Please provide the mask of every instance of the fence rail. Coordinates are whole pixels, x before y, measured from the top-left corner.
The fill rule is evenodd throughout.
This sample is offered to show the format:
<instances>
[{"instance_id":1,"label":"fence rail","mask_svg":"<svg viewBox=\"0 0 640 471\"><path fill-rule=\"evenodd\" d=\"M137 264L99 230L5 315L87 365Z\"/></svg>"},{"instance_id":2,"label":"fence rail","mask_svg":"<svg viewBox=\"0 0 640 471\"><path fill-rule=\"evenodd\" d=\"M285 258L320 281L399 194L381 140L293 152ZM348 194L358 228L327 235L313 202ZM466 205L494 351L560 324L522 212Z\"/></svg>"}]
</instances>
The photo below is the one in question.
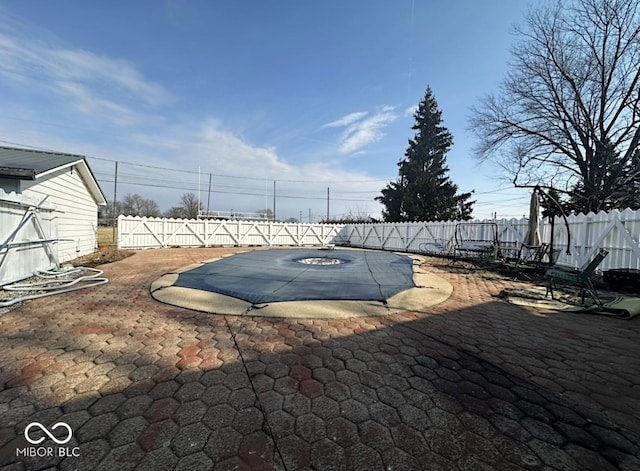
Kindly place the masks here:
<instances>
[{"instance_id":1,"label":"fence rail","mask_svg":"<svg viewBox=\"0 0 640 471\"><path fill-rule=\"evenodd\" d=\"M298 224L255 221L221 220L194 220L147 218L120 216L118 220L118 248L142 248L184 246L290 246L340 244L369 248L410 252L439 252L454 241L456 228L462 221L415 223L332 224ZM567 229L563 220L556 217L553 224L553 245L558 264L577 268L589 261L601 247L611 252L600 267L604 270L614 268L640 269L640 211L628 210L572 215L567 219L572 242L567 248ZM528 229L528 219L464 221L464 238L476 240L492 240L495 236L493 222L497 227L497 238L500 243L507 246L520 247ZM551 222L542 219L540 226L542 241L551 243Z\"/></svg>"},{"instance_id":2,"label":"fence rail","mask_svg":"<svg viewBox=\"0 0 640 471\"><path fill-rule=\"evenodd\" d=\"M194 220L119 216L118 221L118 247L126 249L171 247L224 246L295 246L337 244L347 242L341 237L342 225L326 224L300 224L238 220Z\"/></svg>"},{"instance_id":3,"label":"fence rail","mask_svg":"<svg viewBox=\"0 0 640 471\"><path fill-rule=\"evenodd\" d=\"M577 268L582 266L591 259L601 247L611 252L600 266L603 270L617 268L640 269L640 211L627 209L623 211L617 211L572 215L568 217L568 227L571 237L569 247L567 243L567 227L562 219L556 218L553 223L553 247L557 256L556 263L560 265ZM528 228L528 218L518 219L489 220L469 222L456 221L417 223L390 223L345 225L343 237L353 246L389 250L416 252L439 252L454 242L457 224L465 223L466 239L491 240L493 235L491 226L485 223L496 223L499 242L504 245L521 246ZM547 220L541 220L540 225L541 239L547 243L551 243L551 223Z\"/></svg>"}]
</instances>

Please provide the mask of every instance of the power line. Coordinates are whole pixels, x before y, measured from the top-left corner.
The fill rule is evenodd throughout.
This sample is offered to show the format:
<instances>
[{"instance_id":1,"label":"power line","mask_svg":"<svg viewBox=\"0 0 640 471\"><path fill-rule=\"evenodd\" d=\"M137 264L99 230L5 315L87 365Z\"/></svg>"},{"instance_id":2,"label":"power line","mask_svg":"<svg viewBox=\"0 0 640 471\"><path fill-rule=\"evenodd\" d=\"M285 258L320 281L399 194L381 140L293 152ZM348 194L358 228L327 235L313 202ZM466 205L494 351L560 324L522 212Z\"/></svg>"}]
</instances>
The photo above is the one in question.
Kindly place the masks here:
<instances>
[{"instance_id":1,"label":"power line","mask_svg":"<svg viewBox=\"0 0 640 471\"><path fill-rule=\"evenodd\" d=\"M252 177L244 175L237 175L219 174L211 172L178 169L153 165L127 162L104 158L95 156L85 155L85 158L114 163L118 162L120 166L127 166L138 167L163 171L169 171L182 173L192 175L211 175L218 178L229 178L245 180L251 180L265 182L265 177ZM319 184L336 183L346 183L350 184L357 183L370 183L389 182L393 180L386 178L384 179L352 180L339 179L341 180L323 180L317 179L313 180L291 179L275 179L279 182L288 183L315 183ZM28 147L32 149L58 153L59 151L18 143L2 140L0 142L16 146ZM515 189L512 187L504 187L493 190L478 192L474 192L473 195L477 195L492 194ZM338 193L366 193L377 192L377 190L343 190ZM515 194L521 195L521 193L511 193ZM100 173L100 170L93 173Z\"/></svg>"},{"instance_id":2,"label":"power line","mask_svg":"<svg viewBox=\"0 0 640 471\"><path fill-rule=\"evenodd\" d=\"M139 186L158 188L162 188L194 191L198 191L198 189L191 186L169 186L165 184L142 183L139 181L124 181L120 178L118 178L118 184L129 184ZM277 193L277 198L293 199L316 200L326 201L326 197L306 196L286 194ZM236 191L228 191L212 189L209 192L220 194L230 194L242 196L264 196L264 192L259 193ZM336 198L332 198L332 200L337 201L362 202L371 202L371 199L358 199ZM99 181L107 183L112 183L116 180L112 179L100 178Z\"/></svg>"},{"instance_id":3,"label":"power line","mask_svg":"<svg viewBox=\"0 0 640 471\"><path fill-rule=\"evenodd\" d=\"M197 191L204 191L202 183L198 186L194 181L178 181L161 177L155 177L143 176L135 174L118 172L118 182L125 184L133 184L141 186L159 187ZM236 191L221 191L220 188L237 190L239 185L227 184L219 182L215 185L215 192L221 193L240 194ZM248 186L244 186L242 194L259 195L264 195L265 191L262 187ZM99 181L108 182L114 182L113 173L98 171L93 173ZM308 192L298 192L289 190L284 196L292 198L308 198ZM341 198L346 201L370 201L370 199L354 198ZM377 194L376 190L372 190L364 193L373 194ZM342 192L336 192L336 194L342 194Z\"/></svg>"},{"instance_id":4,"label":"power line","mask_svg":"<svg viewBox=\"0 0 640 471\"><path fill-rule=\"evenodd\" d=\"M474 207L479 206L479 207L484 206L495 206L499 207L512 206L514 202L525 202L529 197L523 197L521 198L512 198L507 201L503 200L499 200L483 201L479 203L478 202L474 203Z\"/></svg>"},{"instance_id":5,"label":"power line","mask_svg":"<svg viewBox=\"0 0 640 471\"><path fill-rule=\"evenodd\" d=\"M123 165L128 165L167 171L172 171L196 175L200 174L205 175L211 174L214 177L232 178L246 180L255 180L263 182L265 181L265 177L252 177L244 175L237 175L219 174L211 172L200 172L189 170L185 170L172 168L160 167L152 165L124 162L119 162ZM321 179L309 180L287 179L277 179L278 182L301 183L316 183L320 184L333 183L367 183L384 182L391 181L388 179L353 180L347 180L343 179L337 180L327 180ZM88 158L115 163L115 160L90 156L85 156Z\"/></svg>"},{"instance_id":6,"label":"power line","mask_svg":"<svg viewBox=\"0 0 640 471\"><path fill-rule=\"evenodd\" d=\"M119 184L156 188L201 192L203 188L198 179L197 185L193 180L195 176L210 175L218 180L214 188L208 190L209 193L261 197L266 194L266 189L261 186L267 179L260 177L221 174L156 166L146 164L126 162L92 156L85 156L89 159L120 164L120 169L128 167L129 171L119 171L117 176ZM528 197L521 192L514 193L512 188L505 187L481 192L474 192L474 196L491 194L514 195L519 196L492 200L474 203L474 208L481 209L490 206L498 208L512 206L516 203L527 201ZM380 191L376 189L368 190L336 190L332 192L332 201L360 203L372 203ZM389 179L353 180L313 180L277 179L277 183L314 183L318 185L325 185L331 183L347 184L389 182ZM306 192L291 190L276 194L278 198L293 200L304 200L325 201L325 196L313 196ZM93 171L97 180L106 183L114 183L115 179L113 173L105 169ZM221 181L219 179L238 179L244 181L261 182L260 188L254 185L243 185L240 189L238 184ZM56 151L4 140L0 140L1 143L48 152ZM175 174L182 174L186 178L180 178ZM155 174L149 170L166 173ZM167 176L166 172L173 172L172 176ZM141 173L134 169L144 169ZM372 195L368 199L363 195ZM358 194L364 197L358 198Z\"/></svg>"}]
</instances>

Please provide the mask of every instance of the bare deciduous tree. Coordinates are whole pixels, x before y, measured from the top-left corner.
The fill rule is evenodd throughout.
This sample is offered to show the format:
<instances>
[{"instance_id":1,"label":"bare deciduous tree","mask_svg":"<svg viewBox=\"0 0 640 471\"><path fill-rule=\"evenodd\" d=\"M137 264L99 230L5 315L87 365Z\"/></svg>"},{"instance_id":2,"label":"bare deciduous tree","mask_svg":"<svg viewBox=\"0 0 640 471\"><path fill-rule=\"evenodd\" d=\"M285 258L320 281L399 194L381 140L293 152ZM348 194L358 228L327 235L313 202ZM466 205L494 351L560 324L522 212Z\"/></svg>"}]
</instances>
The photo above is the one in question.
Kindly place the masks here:
<instances>
[{"instance_id":1,"label":"bare deciduous tree","mask_svg":"<svg viewBox=\"0 0 640 471\"><path fill-rule=\"evenodd\" d=\"M197 195L193 192L189 192L182 195L181 200L181 207L184 213L183 217L190 219L197 219L199 212L203 209L200 201Z\"/></svg>"},{"instance_id":2,"label":"bare deciduous tree","mask_svg":"<svg viewBox=\"0 0 640 471\"><path fill-rule=\"evenodd\" d=\"M274 220L274 217L273 210L272 210L268 208L264 209L260 209L255 212L262 218L266 220L270 221Z\"/></svg>"},{"instance_id":3,"label":"bare deciduous tree","mask_svg":"<svg viewBox=\"0 0 640 471\"><path fill-rule=\"evenodd\" d=\"M167 210L164 215L167 217L172 218L197 219L200 212L203 208L198 196L192 192L188 192L181 196L180 204Z\"/></svg>"},{"instance_id":4,"label":"bare deciduous tree","mask_svg":"<svg viewBox=\"0 0 640 471\"><path fill-rule=\"evenodd\" d=\"M596 211L624 204L616 195L628 194L629 173L634 171L640 147L640 4L635 0L573 0L566 5L558 1L531 11L526 17L525 26L516 30L519 40L513 48L509 71L497 95L489 95L472 111L471 128L480 139L476 151L479 158L500 163L516 186L538 185L562 191L570 198L576 211ZM636 184L640 174L630 180Z\"/></svg>"},{"instance_id":5,"label":"bare deciduous tree","mask_svg":"<svg viewBox=\"0 0 640 471\"><path fill-rule=\"evenodd\" d=\"M161 213L159 206L154 200L145 198L138 194L127 194L123 199L120 209L122 213L120 214L147 217L159 217Z\"/></svg>"}]
</instances>

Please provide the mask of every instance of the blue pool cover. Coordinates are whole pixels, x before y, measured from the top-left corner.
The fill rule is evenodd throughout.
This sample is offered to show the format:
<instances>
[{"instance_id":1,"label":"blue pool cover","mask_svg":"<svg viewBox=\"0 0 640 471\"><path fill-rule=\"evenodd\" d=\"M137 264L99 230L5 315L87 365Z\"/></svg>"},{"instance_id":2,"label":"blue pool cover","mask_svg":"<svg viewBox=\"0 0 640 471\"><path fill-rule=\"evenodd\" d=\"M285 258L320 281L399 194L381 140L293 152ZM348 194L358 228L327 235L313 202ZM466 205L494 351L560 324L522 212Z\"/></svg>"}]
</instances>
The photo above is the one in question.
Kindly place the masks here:
<instances>
[{"instance_id":1,"label":"blue pool cover","mask_svg":"<svg viewBox=\"0 0 640 471\"><path fill-rule=\"evenodd\" d=\"M367 300L384 301L395 294L414 287L413 278L413 261L409 257L388 252L353 249L270 249L241 253L205 264L197 268L181 273L173 286L198 289L234 297L256 304L286 301L315 300Z\"/></svg>"}]
</instances>

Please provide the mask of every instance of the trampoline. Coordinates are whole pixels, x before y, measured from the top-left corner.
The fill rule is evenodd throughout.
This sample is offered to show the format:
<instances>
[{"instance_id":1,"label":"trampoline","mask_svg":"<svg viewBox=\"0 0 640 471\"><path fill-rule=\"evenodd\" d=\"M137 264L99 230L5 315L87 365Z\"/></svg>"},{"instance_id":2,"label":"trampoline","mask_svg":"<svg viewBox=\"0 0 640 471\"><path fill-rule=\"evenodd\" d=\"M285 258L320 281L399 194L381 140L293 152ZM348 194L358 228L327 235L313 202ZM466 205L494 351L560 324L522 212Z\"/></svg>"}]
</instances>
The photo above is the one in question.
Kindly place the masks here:
<instances>
[{"instance_id":1,"label":"trampoline","mask_svg":"<svg viewBox=\"0 0 640 471\"><path fill-rule=\"evenodd\" d=\"M400 310L411 310L416 307L416 300L420 306L434 304L433 299L418 300L420 293L426 295L425 288L437 291L436 301L446 299L451 294L450 285L442 280L434 283L435 276L431 277L429 286L424 286L426 273L416 273L415 257L390 252L358 249L300 249L273 249L244 252L190 266L164 276L152 284L151 293L155 299L170 304L211 313L262 315L292 317L337 317L388 314L398 300Z\"/></svg>"}]
</instances>

